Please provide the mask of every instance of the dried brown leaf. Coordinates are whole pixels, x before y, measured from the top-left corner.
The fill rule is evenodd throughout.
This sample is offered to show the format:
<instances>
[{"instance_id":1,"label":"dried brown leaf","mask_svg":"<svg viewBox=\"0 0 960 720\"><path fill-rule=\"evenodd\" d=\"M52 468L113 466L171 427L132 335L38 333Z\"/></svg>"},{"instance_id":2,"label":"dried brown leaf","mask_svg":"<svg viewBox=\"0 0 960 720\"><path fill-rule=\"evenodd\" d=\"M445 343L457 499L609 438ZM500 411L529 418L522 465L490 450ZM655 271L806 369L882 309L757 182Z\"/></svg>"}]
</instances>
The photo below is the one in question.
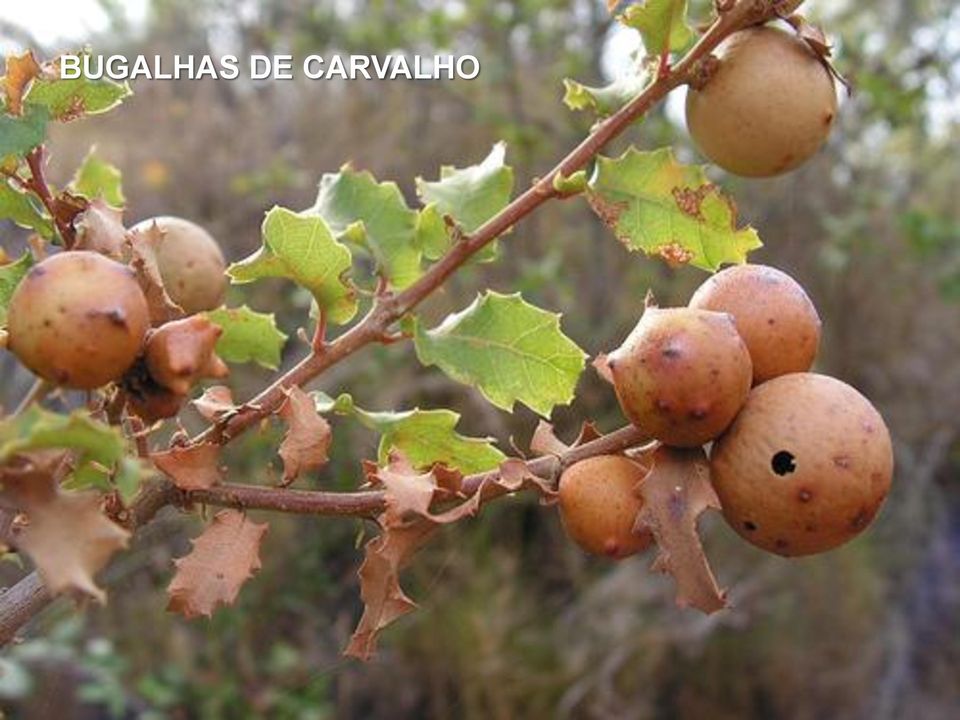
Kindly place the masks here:
<instances>
[{"instance_id":1,"label":"dried brown leaf","mask_svg":"<svg viewBox=\"0 0 960 720\"><path fill-rule=\"evenodd\" d=\"M86 209L75 218L74 223L76 238L74 249L95 251L116 259L123 258L127 232L122 221L122 210L110 207L103 199L96 199L89 203Z\"/></svg>"},{"instance_id":2,"label":"dried brown leaf","mask_svg":"<svg viewBox=\"0 0 960 720\"><path fill-rule=\"evenodd\" d=\"M393 453L387 467L374 470L367 464L368 481L385 489L386 510L377 518L383 533L366 544L364 560L359 572L364 612L344 654L367 661L374 653L379 632L401 616L415 609L416 605L400 587L400 571L441 526L476 515L484 501L492 496L532 487L548 498L554 494L547 482L531 473L526 462L521 460L507 460L501 465L499 474L490 474L471 496L463 498L462 475L439 466L427 473L418 473L402 455ZM432 506L436 501L455 501L441 512L434 512Z\"/></svg>"},{"instance_id":3,"label":"dried brown leaf","mask_svg":"<svg viewBox=\"0 0 960 720\"><path fill-rule=\"evenodd\" d=\"M22 100L24 92L29 83L39 74L41 69L31 51L27 50L21 55L7 55L6 60L6 75L2 78L4 92L7 99L7 112L13 115L21 115L23 106Z\"/></svg>"},{"instance_id":4,"label":"dried brown leaf","mask_svg":"<svg viewBox=\"0 0 960 720\"><path fill-rule=\"evenodd\" d=\"M234 402L230 388L225 386L213 386L206 389L200 398L191 402L199 414L210 422L217 421L228 415L233 414L238 409Z\"/></svg>"},{"instance_id":5,"label":"dried brown leaf","mask_svg":"<svg viewBox=\"0 0 960 720\"><path fill-rule=\"evenodd\" d=\"M330 426L326 420L318 414L314 400L298 387L294 387L287 391L287 398L277 413L287 423L287 432L278 451L284 463L283 484L290 484L302 474L323 467L328 462L328 453L332 437Z\"/></svg>"},{"instance_id":6,"label":"dried brown leaf","mask_svg":"<svg viewBox=\"0 0 960 720\"><path fill-rule=\"evenodd\" d=\"M168 610L178 613L189 619L201 616L210 617L219 605L231 605L235 600L241 587L261 566L258 549L269 526L250 521L241 511L223 510L217 514L201 535L194 540L191 552L186 556L175 561L176 572L167 590L169 598Z\"/></svg>"},{"instance_id":7,"label":"dried brown leaf","mask_svg":"<svg viewBox=\"0 0 960 720\"><path fill-rule=\"evenodd\" d=\"M720 504L709 479L709 465L702 449L683 450L661 447L653 453L653 468L638 489L645 503L637 519L636 531L651 530L661 550L652 568L673 575L677 588L677 604L682 607L693 606L708 614L726 607L726 594L718 586L703 550L697 530L698 517L706 510L719 510Z\"/></svg>"},{"instance_id":8,"label":"dried brown leaf","mask_svg":"<svg viewBox=\"0 0 960 720\"><path fill-rule=\"evenodd\" d=\"M219 483L223 479L219 463L221 447L211 443L185 447L175 447L163 452L153 454L151 458L158 470L168 476L178 488L189 491L208 488Z\"/></svg>"},{"instance_id":9,"label":"dried brown leaf","mask_svg":"<svg viewBox=\"0 0 960 720\"><path fill-rule=\"evenodd\" d=\"M154 223L145 229L132 231L127 234L127 239L130 256L130 263L136 274L138 282L147 299L152 324L156 326L183 317L185 313L170 297L165 290L157 263L156 251L163 238L163 231Z\"/></svg>"},{"instance_id":10,"label":"dried brown leaf","mask_svg":"<svg viewBox=\"0 0 960 720\"><path fill-rule=\"evenodd\" d=\"M530 446L531 452L538 456L552 455L559 456L570 450L567 445L557 438L552 424L541 419L539 422L531 439Z\"/></svg>"},{"instance_id":11,"label":"dried brown leaf","mask_svg":"<svg viewBox=\"0 0 960 720\"><path fill-rule=\"evenodd\" d=\"M66 456L61 452L38 453L20 461L17 467L5 467L0 472L4 495L28 517L28 523L17 539L18 547L32 559L51 593L55 594L69 590L76 590L103 602L106 594L95 584L94 576L107 562L114 553L127 545L129 533L102 514L99 494L92 492L61 492L56 475Z\"/></svg>"}]
</instances>

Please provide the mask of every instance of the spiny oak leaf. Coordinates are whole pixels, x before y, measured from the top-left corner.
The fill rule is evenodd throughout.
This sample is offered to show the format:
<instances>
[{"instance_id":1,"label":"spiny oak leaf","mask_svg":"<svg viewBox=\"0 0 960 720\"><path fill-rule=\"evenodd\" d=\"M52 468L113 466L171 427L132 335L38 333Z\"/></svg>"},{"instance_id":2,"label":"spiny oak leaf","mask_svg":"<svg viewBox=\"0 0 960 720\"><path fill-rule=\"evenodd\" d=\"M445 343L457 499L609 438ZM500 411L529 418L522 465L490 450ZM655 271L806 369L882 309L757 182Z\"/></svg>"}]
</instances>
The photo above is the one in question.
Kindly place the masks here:
<instances>
[{"instance_id":1,"label":"spiny oak leaf","mask_svg":"<svg viewBox=\"0 0 960 720\"><path fill-rule=\"evenodd\" d=\"M6 326L7 311L12 295L16 288L29 271L33 264L32 254L25 252L18 260L0 265L0 327Z\"/></svg>"},{"instance_id":2,"label":"spiny oak leaf","mask_svg":"<svg viewBox=\"0 0 960 720\"><path fill-rule=\"evenodd\" d=\"M53 119L66 122L89 115L103 113L112 109L132 94L128 84L115 82L106 78L94 80L84 76L72 79L64 79L60 77L59 58L51 63L44 63L42 74L34 80L25 96L24 101L28 106L43 107Z\"/></svg>"},{"instance_id":3,"label":"spiny oak leaf","mask_svg":"<svg viewBox=\"0 0 960 720\"><path fill-rule=\"evenodd\" d=\"M37 205L32 197L25 192L12 186L8 180L0 180L0 219L8 219L20 226L35 231L42 237L48 240L53 237L53 225L48 215Z\"/></svg>"},{"instance_id":4,"label":"spiny oak leaf","mask_svg":"<svg viewBox=\"0 0 960 720\"><path fill-rule=\"evenodd\" d=\"M323 217L338 239L351 241L369 248L380 272L397 288L405 288L420 276L421 250L416 241L417 213L408 207L397 185L392 182L377 182L371 173L344 166L337 174L324 174L320 182L318 197L311 211Z\"/></svg>"},{"instance_id":5,"label":"spiny oak leaf","mask_svg":"<svg viewBox=\"0 0 960 720\"><path fill-rule=\"evenodd\" d=\"M737 230L737 213L735 203L715 185L707 180L702 167L681 165L675 161L671 148L642 153L632 147L618 158L599 157L587 193L588 200L596 213L629 249L659 256L672 265L690 264L714 272L724 263L744 263L748 252L762 246L756 231L749 227Z\"/></svg>"},{"instance_id":6,"label":"spiny oak leaf","mask_svg":"<svg viewBox=\"0 0 960 720\"><path fill-rule=\"evenodd\" d=\"M189 491L209 488L220 483L223 476L220 464L221 447L217 444L205 443L184 447L173 447L168 450L152 454L151 459L157 468L173 482L180 489Z\"/></svg>"},{"instance_id":7,"label":"spiny oak leaf","mask_svg":"<svg viewBox=\"0 0 960 720\"><path fill-rule=\"evenodd\" d=\"M32 106L26 108L22 116L13 116L0 111L0 158L12 155L23 156L31 150L44 142L49 116L48 111L43 107Z\"/></svg>"},{"instance_id":8,"label":"spiny oak leaf","mask_svg":"<svg viewBox=\"0 0 960 720\"><path fill-rule=\"evenodd\" d=\"M620 9L616 13L620 22L629 27L636 29L641 35L647 55L659 55L664 52L683 50L692 40L694 36L693 31L687 23L687 0L639 0L634 2L620 3Z\"/></svg>"},{"instance_id":9,"label":"spiny oak leaf","mask_svg":"<svg viewBox=\"0 0 960 720\"><path fill-rule=\"evenodd\" d=\"M7 55L5 59L6 73L0 80L6 101L6 110L12 115L21 115L23 108L23 97L24 91L31 81L40 74L41 68L31 51L27 50L20 55Z\"/></svg>"},{"instance_id":10,"label":"spiny oak leaf","mask_svg":"<svg viewBox=\"0 0 960 720\"><path fill-rule=\"evenodd\" d=\"M193 540L193 548L188 555L175 561L176 572L167 590L169 599L168 610L180 614L189 619L204 616L210 617L219 605L231 605L235 600L241 587L261 566L259 548L269 525L251 522L244 513L234 510L223 510L216 515L200 536Z\"/></svg>"},{"instance_id":11,"label":"spiny oak leaf","mask_svg":"<svg viewBox=\"0 0 960 720\"><path fill-rule=\"evenodd\" d=\"M230 388L225 386L213 386L206 389L200 398L192 401L192 405L202 417L211 422L216 422L231 414L235 413L238 409L234 402Z\"/></svg>"},{"instance_id":12,"label":"spiny oak leaf","mask_svg":"<svg viewBox=\"0 0 960 720\"><path fill-rule=\"evenodd\" d=\"M126 236L126 251L131 259L130 264L136 275L137 280L147 300L151 322L155 326L183 317L185 311L172 300L164 287L157 260L157 249L164 235L156 223L151 223L147 228L129 231Z\"/></svg>"},{"instance_id":13,"label":"spiny oak leaf","mask_svg":"<svg viewBox=\"0 0 960 720\"><path fill-rule=\"evenodd\" d=\"M330 426L318 413L314 400L298 387L294 386L286 392L287 397L277 414L283 419L287 426L287 431L280 446L279 453L283 463L283 484L288 485L305 473L323 467L328 461L328 453L332 437Z\"/></svg>"},{"instance_id":14,"label":"spiny oak leaf","mask_svg":"<svg viewBox=\"0 0 960 720\"><path fill-rule=\"evenodd\" d=\"M417 190L425 205L434 204L440 214L451 216L466 233L473 232L508 204L514 183L513 169L504 164L506 145L502 142L496 144L488 155L480 164L461 169L450 166L442 166L439 181L428 181L417 177Z\"/></svg>"},{"instance_id":15,"label":"spiny oak leaf","mask_svg":"<svg viewBox=\"0 0 960 720\"><path fill-rule=\"evenodd\" d=\"M560 315L540 309L524 301L519 294L505 295L488 290L463 311L448 316L440 326L427 331L414 322L414 343L419 360L426 365L437 365L451 378L475 387L494 405L509 412L518 400L543 416L549 416L555 406L568 404L572 399L585 362L585 353L560 330Z\"/></svg>"},{"instance_id":16,"label":"spiny oak leaf","mask_svg":"<svg viewBox=\"0 0 960 720\"><path fill-rule=\"evenodd\" d=\"M280 366L282 350L288 336L278 329L274 314L257 312L244 305L236 308L221 308L205 313L206 317L223 330L216 346L216 351L224 360L234 363L254 362L269 369L276 369Z\"/></svg>"},{"instance_id":17,"label":"spiny oak leaf","mask_svg":"<svg viewBox=\"0 0 960 720\"><path fill-rule=\"evenodd\" d=\"M591 87L568 78L563 80L565 92L563 99L564 104L573 111L589 110L601 117L605 117L614 113L639 94L645 86L648 80L646 74L634 73L621 75L612 82L602 87Z\"/></svg>"},{"instance_id":18,"label":"spiny oak leaf","mask_svg":"<svg viewBox=\"0 0 960 720\"><path fill-rule=\"evenodd\" d=\"M488 474L473 494L465 498L461 474L444 471L440 466L427 473L418 473L406 458L394 453L386 466L375 470L371 481L384 489L387 509L377 518L383 533L366 543L363 563L359 571L364 612L344 654L366 660L374 654L379 633L398 618L414 610L417 606L400 587L400 571L441 526L475 515L484 501L496 495L530 488L547 498L554 493L547 483L533 474L522 460L510 459L501 464L499 472ZM432 506L438 500L454 501L451 506L439 513L433 511Z\"/></svg>"},{"instance_id":19,"label":"spiny oak leaf","mask_svg":"<svg viewBox=\"0 0 960 720\"><path fill-rule=\"evenodd\" d=\"M18 547L33 560L51 594L74 590L83 593L103 602L106 594L95 584L94 577L115 552L126 546L130 534L102 514L100 495L95 492L63 492L58 486L58 479L65 457L63 453L45 453L18 456L17 460L0 468L0 482L11 503L26 514L29 522L17 538Z\"/></svg>"},{"instance_id":20,"label":"spiny oak leaf","mask_svg":"<svg viewBox=\"0 0 960 720\"><path fill-rule=\"evenodd\" d=\"M69 186L72 191L92 201L100 198L108 204L114 207L122 207L126 204L122 189L122 176L120 170L115 166L103 160L96 155L96 147L92 147L75 173Z\"/></svg>"},{"instance_id":21,"label":"spiny oak leaf","mask_svg":"<svg viewBox=\"0 0 960 720\"><path fill-rule=\"evenodd\" d=\"M673 575L677 589L677 604L682 607L692 606L708 614L726 608L726 593L719 588L703 550L697 530L697 520L704 511L720 509L719 501L710 482L709 465L702 449L680 450L664 446L657 449L652 456L652 469L638 490L644 502L636 521L635 532L649 531L653 533L660 550L652 569Z\"/></svg>"},{"instance_id":22,"label":"spiny oak leaf","mask_svg":"<svg viewBox=\"0 0 960 720\"><path fill-rule=\"evenodd\" d=\"M336 240L325 220L310 211L299 213L280 207L274 207L266 215L262 228L263 246L252 255L230 266L227 271L235 284L249 283L261 278L277 277L290 279L310 291L319 307L331 321L340 324L348 322L356 313L357 303L355 292L345 278L351 269L352 257L346 246Z\"/></svg>"},{"instance_id":23,"label":"spiny oak leaf","mask_svg":"<svg viewBox=\"0 0 960 720\"><path fill-rule=\"evenodd\" d=\"M76 233L75 250L88 250L100 253L117 260L121 259L127 246L127 232L122 221L122 211L109 205L101 197L91 201L84 211L79 214L73 222Z\"/></svg>"}]
</instances>

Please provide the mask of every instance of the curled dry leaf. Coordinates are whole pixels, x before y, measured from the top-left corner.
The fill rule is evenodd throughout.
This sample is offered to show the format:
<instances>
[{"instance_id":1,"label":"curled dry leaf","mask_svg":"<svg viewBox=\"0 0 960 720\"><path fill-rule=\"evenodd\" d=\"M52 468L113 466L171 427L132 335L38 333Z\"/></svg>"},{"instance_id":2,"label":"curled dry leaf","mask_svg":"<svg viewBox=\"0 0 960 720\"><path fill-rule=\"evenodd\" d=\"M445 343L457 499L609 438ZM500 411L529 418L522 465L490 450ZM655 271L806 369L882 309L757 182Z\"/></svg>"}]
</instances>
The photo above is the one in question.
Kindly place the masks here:
<instances>
[{"instance_id":1,"label":"curled dry leaf","mask_svg":"<svg viewBox=\"0 0 960 720\"><path fill-rule=\"evenodd\" d=\"M330 427L326 420L318 414L315 401L297 386L287 391L287 397L277 414L286 422L288 430L278 451L284 463L283 484L288 485L304 473L324 466L328 460L328 453L332 437Z\"/></svg>"},{"instance_id":2,"label":"curled dry leaf","mask_svg":"<svg viewBox=\"0 0 960 720\"><path fill-rule=\"evenodd\" d=\"M110 207L103 199L95 199L75 219L76 240L73 249L94 251L119 260L123 257L127 232L122 222L122 210Z\"/></svg>"},{"instance_id":3,"label":"curled dry leaf","mask_svg":"<svg viewBox=\"0 0 960 720\"><path fill-rule=\"evenodd\" d=\"M195 315L184 319L168 322L155 330L148 336L145 348L145 362L151 377L159 385L178 395L186 395L196 382L204 378L223 378L229 374L228 366L215 354L216 344L223 330L203 315Z\"/></svg>"},{"instance_id":4,"label":"curled dry leaf","mask_svg":"<svg viewBox=\"0 0 960 720\"><path fill-rule=\"evenodd\" d=\"M209 421L215 422L236 412L238 408L234 403L231 390L225 386L213 386L206 389L200 398L191 402L199 414Z\"/></svg>"},{"instance_id":5,"label":"curled dry leaf","mask_svg":"<svg viewBox=\"0 0 960 720\"><path fill-rule=\"evenodd\" d=\"M570 447L557 438L552 424L542 419L539 422L531 439L530 446L531 452L538 456L553 455L558 456L562 455L569 450Z\"/></svg>"},{"instance_id":6,"label":"curled dry leaf","mask_svg":"<svg viewBox=\"0 0 960 720\"><path fill-rule=\"evenodd\" d=\"M145 229L131 231L126 235L131 265L147 300L150 312L151 323L155 326L183 317L184 311L170 297L164 287L157 262L157 249L164 235L155 222Z\"/></svg>"},{"instance_id":7,"label":"curled dry leaf","mask_svg":"<svg viewBox=\"0 0 960 720\"><path fill-rule=\"evenodd\" d=\"M167 475L178 488L188 491L209 488L223 480L219 462L221 446L213 444L201 444L187 447L174 447L166 451L153 454L151 458L158 470Z\"/></svg>"},{"instance_id":8,"label":"curled dry leaf","mask_svg":"<svg viewBox=\"0 0 960 720\"><path fill-rule=\"evenodd\" d=\"M31 454L0 470L3 493L12 505L23 511L28 519L28 524L18 537L17 544L35 563L48 589L54 594L74 589L103 602L106 594L95 584L94 576L107 562L114 553L126 546L130 534L102 514L99 494L92 492L63 492L59 489L57 475L64 467L65 453L57 452Z\"/></svg>"},{"instance_id":9,"label":"curled dry leaf","mask_svg":"<svg viewBox=\"0 0 960 720\"><path fill-rule=\"evenodd\" d=\"M269 526L252 522L241 511L225 510L218 513L200 536L193 540L193 548L188 555L175 561L176 572L167 590L169 598L168 610L178 613L189 619L201 616L210 617L218 605L231 605L235 600L241 587L261 566L258 549Z\"/></svg>"},{"instance_id":10,"label":"curled dry leaf","mask_svg":"<svg viewBox=\"0 0 960 720\"><path fill-rule=\"evenodd\" d=\"M7 55L6 60L6 75L2 78L4 94L7 100L7 112L18 116L22 114L24 92L29 83L39 74L41 69L31 51L28 50L21 55Z\"/></svg>"},{"instance_id":11,"label":"curled dry leaf","mask_svg":"<svg viewBox=\"0 0 960 720\"><path fill-rule=\"evenodd\" d=\"M673 575L677 588L677 604L683 607L692 606L708 614L726 607L726 593L719 588L702 548L697 529L698 518L706 509L720 510L719 501L710 482L709 465L702 449L679 450L661 446L654 452L652 458L653 467L638 490L645 503L637 519L636 531L649 530L653 533L660 550L652 569Z\"/></svg>"},{"instance_id":12,"label":"curled dry leaf","mask_svg":"<svg viewBox=\"0 0 960 720\"><path fill-rule=\"evenodd\" d=\"M386 510L377 518L383 532L366 544L364 561L359 571L364 612L344 654L366 661L374 654L378 633L400 617L415 609L416 605L404 592L399 583L400 571L440 527L477 514L483 502L495 496L528 488L534 489L544 497L550 497L554 494L548 483L531 472L526 462L515 458L505 461L497 472L483 474L480 484L468 489L461 474L439 466L427 473L417 473L401 455L393 454L389 464L373 473L370 464L366 465L368 481L385 489ZM432 510L433 503L442 500L453 501L452 505L439 513Z\"/></svg>"}]
</instances>

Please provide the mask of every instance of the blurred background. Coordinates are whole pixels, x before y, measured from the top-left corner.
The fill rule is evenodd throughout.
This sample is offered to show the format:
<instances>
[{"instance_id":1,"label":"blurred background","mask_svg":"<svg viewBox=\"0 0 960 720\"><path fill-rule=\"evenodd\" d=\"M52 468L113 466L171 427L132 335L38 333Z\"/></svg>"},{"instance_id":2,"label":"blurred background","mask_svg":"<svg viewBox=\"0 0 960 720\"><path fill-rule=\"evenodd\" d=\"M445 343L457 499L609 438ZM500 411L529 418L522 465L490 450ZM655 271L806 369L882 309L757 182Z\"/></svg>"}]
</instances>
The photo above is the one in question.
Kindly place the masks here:
<instances>
[{"instance_id":1,"label":"blurred background","mask_svg":"<svg viewBox=\"0 0 960 720\"><path fill-rule=\"evenodd\" d=\"M824 319L825 335L817 367L858 387L876 403L893 431L897 463L893 493L875 524L861 538L826 556L787 561L744 545L716 516L703 521L705 546L735 608L709 617L674 607L672 582L649 572L650 555L616 564L586 557L563 536L556 513L524 497L499 503L442 534L410 567L405 585L422 608L385 632L378 658L364 666L339 655L361 610L355 573L367 529L358 522L270 516L262 570L244 589L236 606L192 623L163 611L172 558L184 554L201 520L169 509L108 572L109 605L75 610L64 602L34 621L21 643L0 654L0 704L11 718L713 718L956 718L960 716L960 138L960 7L952 0L836 0L807 3L807 15L826 26L836 46L838 68L855 83L828 147L802 169L780 179L756 183L709 172L737 197L743 217L758 228L767 246L751 258L789 271L806 286ZM415 176L435 177L441 164L472 165L502 138L522 188L587 133L592 120L561 107L563 77L597 85L623 69L637 41L612 25L602 0L457 0L89 0L4 2L0 6L0 49L32 47L45 57L86 44L103 54L388 53L469 53L481 58L482 74L472 82L135 82L135 95L111 115L58 126L51 142L54 180L65 182L91 145L124 172L128 224L161 213L191 218L211 229L233 261L258 248L262 214L273 205L310 207L319 177L347 161L397 183L413 204ZM579 200L551 204L516 227L498 264L471 266L423 309L431 321L466 305L479 289L520 290L536 305L564 312L564 330L591 354L616 346L636 321L648 287L666 304L683 304L704 275L628 254ZM349 392L371 410L450 406L463 414L460 430L526 446L537 419L526 410L510 415L489 407L478 394L418 365L409 344L370 349L323 378L318 389ZM309 486L355 488L359 459L374 456L376 437L346 421L335 421L334 461ZM613 394L588 370L573 406L553 416L561 437L572 437L584 417L608 431L623 423ZM698 161L683 128L681 92L612 147L674 145L683 160ZM290 335L305 322L307 299L280 282L246 287L231 299L273 312ZM277 432L269 430L230 449L233 480L268 483L275 479ZM242 368L233 378L236 397L247 398L269 374ZM29 382L3 360L4 397L16 397ZM3 562L0 583L11 584L23 571ZM291 341L286 364L302 351Z\"/></svg>"}]
</instances>

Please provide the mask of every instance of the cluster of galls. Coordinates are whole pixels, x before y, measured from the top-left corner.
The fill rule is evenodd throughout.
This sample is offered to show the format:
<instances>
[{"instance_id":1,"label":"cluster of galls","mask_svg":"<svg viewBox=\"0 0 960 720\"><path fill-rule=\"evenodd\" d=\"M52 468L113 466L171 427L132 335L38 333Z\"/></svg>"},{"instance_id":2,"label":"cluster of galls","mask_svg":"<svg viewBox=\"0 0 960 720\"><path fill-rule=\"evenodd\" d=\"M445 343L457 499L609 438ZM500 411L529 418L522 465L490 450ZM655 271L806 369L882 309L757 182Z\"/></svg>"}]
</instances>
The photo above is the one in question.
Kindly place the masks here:
<instances>
[{"instance_id":1,"label":"cluster of galls","mask_svg":"<svg viewBox=\"0 0 960 720\"><path fill-rule=\"evenodd\" d=\"M819 345L821 325L818 314L802 287L782 271L759 264L730 267L707 280L694 294L688 307L665 309L649 307L621 347L604 359L622 408L631 421L665 446L688 448L709 444L712 481L729 525L748 541L776 554L792 556L819 553L838 546L860 533L871 522L889 491L893 466L891 440L883 419L867 399L850 386L834 378L809 372ZM634 533L634 520L643 505L638 493L648 469L625 457L604 456L571 466L560 480L560 507L568 533L588 551L620 557L647 547L650 535Z\"/></svg>"},{"instance_id":2,"label":"cluster of galls","mask_svg":"<svg viewBox=\"0 0 960 720\"><path fill-rule=\"evenodd\" d=\"M78 389L95 389L116 381L126 390L130 409L148 422L175 415L190 389L200 378L225 376L228 369L213 351L221 331L204 316L196 314L220 306L225 290L225 260L215 240L198 225L176 218L163 217L143 222L133 230L144 231L155 223L162 235L156 253L159 272L168 295L189 317L151 328L148 302L130 266L91 251L60 252L33 266L11 297L8 314L9 349L34 373L57 386Z\"/></svg>"}]
</instances>

